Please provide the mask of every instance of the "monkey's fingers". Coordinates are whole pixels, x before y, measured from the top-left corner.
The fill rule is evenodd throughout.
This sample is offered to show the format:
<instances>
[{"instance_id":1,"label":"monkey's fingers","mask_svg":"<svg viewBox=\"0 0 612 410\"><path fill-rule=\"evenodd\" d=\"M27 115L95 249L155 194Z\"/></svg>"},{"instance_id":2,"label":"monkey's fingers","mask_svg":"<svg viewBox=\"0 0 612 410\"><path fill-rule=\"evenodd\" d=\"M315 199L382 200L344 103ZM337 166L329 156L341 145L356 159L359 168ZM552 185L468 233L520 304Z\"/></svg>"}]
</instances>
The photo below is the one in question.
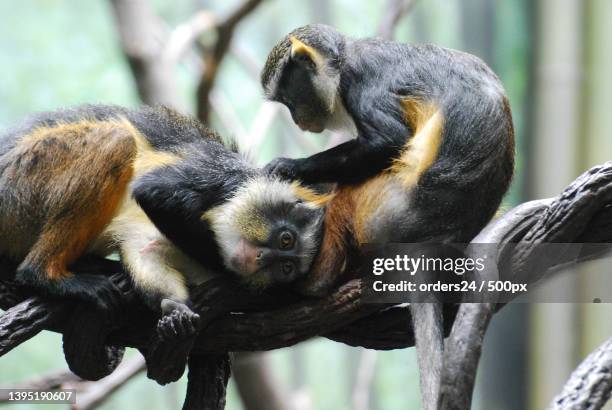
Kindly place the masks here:
<instances>
[{"instance_id":1,"label":"monkey's fingers","mask_svg":"<svg viewBox=\"0 0 612 410\"><path fill-rule=\"evenodd\" d=\"M201 328L202 322L201 318L199 314L195 314L190 317L191 325L197 330L199 330Z\"/></svg>"},{"instance_id":2,"label":"monkey's fingers","mask_svg":"<svg viewBox=\"0 0 612 410\"><path fill-rule=\"evenodd\" d=\"M263 170L266 175L275 176L279 177L283 179L292 180L299 178L299 162L293 159L280 157L281 158L276 158L271 161L265 166Z\"/></svg>"},{"instance_id":3,"label":"monkey's fingers","mask_svg":"<svg viewBox=\"0 0 612 410\"><path fill-rule=\"evenodd\" d=\"M180 330L181 336L183 338L191 337L196 334L197 328L193 325L191 320L192 316L200 316L196 314L189 314L186 312L181 312L180 319L180 326L178 326Z\"/></svg>"},{"instance_id":4,"label":"monkey's fingers","mask_svg":"<svg viewBox=\"0 0 612 410\"><path fill-rule=\"evenodd\" d=\"M174 313L165 316L159 320L157 328L157 332L161 340L168 342L172 342L178 339L177 335L177 331L175 327L175 320Z\"/></svg>"},{"instance_id":5,"label":"monkey's fingers","mask_svg":"<svg viewBox=\"0 0 612 410\"><path fill-rule=\"evenodd\" d=\"M162 302L162 311L167 313L158 321L157 332L161 340L169 342L174 342L187 339L194 337L199 329L200 316L187 307L185 304L173 301L165 298Z\"/></svg>"}]
</instances>

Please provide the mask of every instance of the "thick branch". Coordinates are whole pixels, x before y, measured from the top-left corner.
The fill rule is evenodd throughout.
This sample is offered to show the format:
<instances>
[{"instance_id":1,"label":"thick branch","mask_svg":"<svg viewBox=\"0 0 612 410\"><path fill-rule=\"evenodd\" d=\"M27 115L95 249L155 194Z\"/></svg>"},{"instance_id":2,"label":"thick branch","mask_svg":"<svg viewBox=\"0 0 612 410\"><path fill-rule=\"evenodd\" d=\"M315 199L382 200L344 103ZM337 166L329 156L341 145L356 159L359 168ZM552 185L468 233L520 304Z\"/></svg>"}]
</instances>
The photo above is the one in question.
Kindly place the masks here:
<instances>
[{"instance_id":1,"label":"thick branch","mask_svg":"<svg viewBox=\"0 0 612 410\"><path fill-rule=\"evenodd\" d=\"M577 242L612 242L612 231L602 232L600 226L609 227L612 220L610 209L612 202L612 161L587 171L577 179L556 199L535 201L519 206L491 225L474 239L473 243L498 243L498 258L503 258L506 253L510 253L511 263L510 272L516 272L516 280L522 283L535 282L560 265L590 258L595 255L584 254L574 255L568 253L565 259L556 254L555 260L542 260L536 257L539 244L554 242L568 243ZM485 333L496 307L494 303L462 304L447 343L441 386L440 409L459 409L470 408L475 379ZM492 279L493 275L485 270L481 280Z\"/></svg>"},{"instance_id":2,"label":"thick branch","mask_svg":"<svg viewBox=\"0 0 612 410\"><path fill-rule=\"evenodd\" d=\"M607 403L612 394L612 339L609 339L588 356L572 374L564 387L562 392L556 397L550 405L549 409L558 410L600 409Z\"/></svg>"},{"instance_id":3,"label":"thick branch","mask_svg":"<svg viewBox=\"0 0 612 410\"><path fill-rule=\"evenodd\" d=\"M195 306L208 324L196 341L194 354L218 354L230 351L267 350L291 345L318 335L353 345L360 345L380 349L403 348L414 344L414 336L410 327L410 314L407 308L368 303L366 291L371 285L366 279L354 279L346 283L329 296L318 299L305 299L282 289L258 295L248 294L226 278L217 278L194 289L193 296ZM540 243L553 240L591 242L612 242L612 230L599 228L612 226L612 163L607 163L584 174L561 195L553 200L536 201L519 206L491 224L472 242L498 244L497 255L501 258L509 248L518 246L523 257L512 259L512 271L519 272L527 278L540 278L542 269L549 271L561 263L571 262L569 258L551 261L545 266L532 263L531 252ZM462 304L447 343L441 389L442 408L469 408L484 333L497 305L487 304ZM5 352L35 334L43 327L64 333L71 303L31 298L0 318L0 331ZM120 346L146 347L157 320L156 314L144 309L140 302L125 295L126 305L122 310L124 325L110 333L106 342ZM22 296L7 282L0 281L0 306L7 308L22 300ZM447 306L444 315L447 328L451 326L457 306ZM101 270L108 272L118 271L121 267L117 262L103 261ZM575 261L598 255L570 255ZM116 283L124 283L114 276L109 277ZM125 288L118 286L117 292L126 292ZM485 270L481 279L489 278Z\"/></svg>"},{"instance_id":4,"label":"thick branch","mask_svg":"<svg viewBox=\"0 0 612 410\"><path fill-rule=\"evenodd\" d=\"M225 354L209 355L190 355L188 367L189 367L187 392L185 401L183 405L183 410L198 410L202 409L211 410L223 410L225 407L226 389L230 374L230 361L229 356L226 352Z\"/></svg>"},{"instance_id":5,"label":"thick branch","mask_svg":"<svg viewBox=\"0 0 612 410\"><path fill-rule=\"evenodd\" d=\"M36 298L30 298L7 310L0 318L0 356L5 354L20 344L33 337L46 328L51 327L55 320L62 316L66 313L62 305L58 304L49 305Z\"/></svg>"}]
</instances>

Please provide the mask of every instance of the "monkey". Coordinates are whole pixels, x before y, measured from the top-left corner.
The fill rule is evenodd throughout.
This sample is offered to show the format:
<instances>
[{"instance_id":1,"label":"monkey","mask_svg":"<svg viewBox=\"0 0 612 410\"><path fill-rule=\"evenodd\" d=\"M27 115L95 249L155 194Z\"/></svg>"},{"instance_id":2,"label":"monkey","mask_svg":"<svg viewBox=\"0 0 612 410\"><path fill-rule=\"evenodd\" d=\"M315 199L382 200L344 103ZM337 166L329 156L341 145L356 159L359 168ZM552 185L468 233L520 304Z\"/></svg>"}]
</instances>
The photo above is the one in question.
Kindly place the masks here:
<instances>
[{"instance_id":1,"label":"monkey","mask_svg":"<svg viewBox=\"0 0 612 410\"><path fill-rule=\"evenodd\" d=\"M488 101L504 94L503 88L498 78L483 61L469 54L429 44L411 45L374 38L358 39L347 37L332 27L320 24L311 24L296 29L284 37L270 52L261 73L261 83L266 97L287 107L295 123L303 130L318 133L326 129L344 131L355 138L327 150L302 159L276 158L265 167L268 172L290 179L298 179L306 183L334 182L344 184L361 182L390 166L414 131L405 120L413 100L420 100L425 104L433 104L440 109L446 120L455 119L458 123L478 120L486 107L481 106L481 101Z\"/></svg>"},{"instance_id":2,"label":"monkey","mask_svg":"<svg viewBox=\"0 0 612 410\"><path fill-rule=\"evenodd\" d=\"M347 131L356 138L328 150L303 159L277 158L266 165L266 172L292 180L300 180L307 184L330 182L339 184L327 202L321 249L309 274L297 282L305 294L322 295L347 274L359 271L358 256L367 243L414 242L465 243L475 236L494 215L511 182L514 166L514 133L509 103L500 80L484 62L469 54L433 45L410 45L376 39L352 39L325 25L311 24L292 31L273 48L260 75L266 98L286 105L294 121L301 129L317 133L326 129ZM443 349L442 315L440 303L411 303L418 352L427 352L418 355L424 408L436 408Z\"/></svg>"},{"instance_id":3,"label":"monkey","mask_svg":"<svg viewBox=\"0 0 612 410\"><path fill-rule=\"evenodd\" d=\"M323 210L306 187L263 174L218 135L194 119L162 106L131 109L115 106L87 105L71 109L35 115L0 135L0 254L18 264L15 276L17 282L51 296L86 300L103 309L108 307L108 280L100 275L71 273L69 267L83 255L107 256L117 251L139 295L149 307L174 320L195 317L189 306L188 284L200 283L215 275L228 274L254 290L293 281L308 271L319 246Z\"/></svg>"},{"instance_id":4,"label":"monkey","mask_svg":"<svg viewBox=\"0 0 612 410\"><path fill-rule=\"evenodd\" d=\"M484 62L472 55L430 44L410 45L378 39L353 39L345 36L332 27L320 24L312 24L293 30L271 50L261 74L261 82L267 99L285 104L295 122L303 129L315 132L342 127L356 132L356 138L329 150L304 159L276 158L265 167L269 173L310 184L333 181L340 184L327 200L322 247L311 272L304 280L314 286L310 291L317 293L330 285L327 280L337 279L330 273L345 270L350 262L347 256L367 242L376 243L429 241L460 242L467 241L477 234L495 213L511 182L514 166L514 133L510 105L500 80Z\"/></svg>"},{"instance_id":5,"label":"monkey","mask_svg":"<svg viewBox=\"0 0 612 410\"><path fill-rule=\"evenodd\" d=\"M361 183L340 185L326 198L321 247L309 274L298 280L296 286L303 294L315 296L325 295L335 286L355 275L363 275L362 254L367 244L432 242L430 243L468 243L494 215L509 184L513 173L514 151L513 127L509 107L505 97L485 102L485 113L476 121L464 123L456 117L444 118L439 107L416 100L407 105L407 120L415 132L390 167ZM420 374L423 409L436 409L444 346L442 303L410 303Z\"/></svg>"}]
</instances>

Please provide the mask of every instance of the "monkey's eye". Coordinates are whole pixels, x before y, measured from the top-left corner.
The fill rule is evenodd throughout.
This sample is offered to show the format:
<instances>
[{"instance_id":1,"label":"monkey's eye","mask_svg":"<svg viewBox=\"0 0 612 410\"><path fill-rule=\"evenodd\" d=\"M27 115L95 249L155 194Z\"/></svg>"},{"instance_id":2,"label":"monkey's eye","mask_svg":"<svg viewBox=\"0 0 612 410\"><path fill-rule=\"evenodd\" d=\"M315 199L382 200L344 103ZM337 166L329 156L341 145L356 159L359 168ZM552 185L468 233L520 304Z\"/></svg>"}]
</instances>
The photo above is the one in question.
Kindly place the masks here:
<instances>
[{"instance_id":1,"label":"monkey's eye","mask_svg":"<svg viewBox=\"0 0 612 410\"><path fill-rule=\"evenodd\" d=\"M283 250L287 250L293 248L295 242L294 237L292 233L288 231L282 231L279 238L280 242L279 247Z\"/></svg>"},{"instance_id":2,"label":"monkey's eye","mask_svg":"<svg viewBox=\"0 0 612 410\"><path fill-rule=\"evenodd\" d=\"M292 262L288 261L285 262L284 261L281 267L282 271L282 272L284 275L288 275L292 274L295 268L294 264Z\"/></svg>"}]
</instances>

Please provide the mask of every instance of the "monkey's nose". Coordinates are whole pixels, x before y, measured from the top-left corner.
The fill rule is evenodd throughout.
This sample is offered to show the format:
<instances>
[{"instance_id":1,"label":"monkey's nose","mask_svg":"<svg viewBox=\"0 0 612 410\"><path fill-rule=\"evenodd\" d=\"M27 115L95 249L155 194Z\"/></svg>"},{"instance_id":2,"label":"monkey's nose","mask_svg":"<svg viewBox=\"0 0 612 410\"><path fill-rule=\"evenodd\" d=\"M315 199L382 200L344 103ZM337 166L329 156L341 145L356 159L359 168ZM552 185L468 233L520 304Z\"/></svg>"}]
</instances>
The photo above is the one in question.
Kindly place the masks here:
<instances>
[{"instance_id":1,"label":"monkey's nose","mask_svg":"<svg viewBox=\"0 0 612 410\"><path fill-rule=\"evenodd\" d=\"M259 249L255 255L254 259L256 264L261 268L262 267L266 266L272 262L274 258L274 254L268 249L264 248L265 249Z\"/></svg>"}]
</instances>

